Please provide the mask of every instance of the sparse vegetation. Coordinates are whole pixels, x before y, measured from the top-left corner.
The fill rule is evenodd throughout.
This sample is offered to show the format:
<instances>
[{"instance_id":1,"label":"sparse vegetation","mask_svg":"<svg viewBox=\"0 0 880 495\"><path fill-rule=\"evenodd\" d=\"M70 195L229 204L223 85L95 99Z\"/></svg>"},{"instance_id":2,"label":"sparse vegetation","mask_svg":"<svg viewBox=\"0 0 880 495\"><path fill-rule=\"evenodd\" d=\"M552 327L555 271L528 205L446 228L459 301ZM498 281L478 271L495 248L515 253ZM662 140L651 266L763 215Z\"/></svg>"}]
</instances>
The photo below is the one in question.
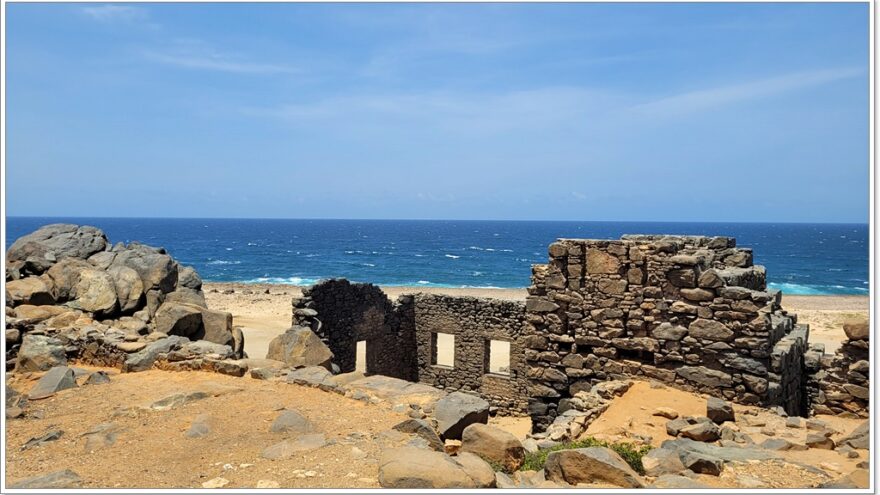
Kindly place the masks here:
<instances>
[{"instance_id":1,"label":"sparse vegetation","mask_svg":"<svg viewBox=\"0 0 880 495\"><path fill-rule=\"evenodd\" d=\"M537 471L543 469L548 456L552 452L562 450L595 447L605 447L614 451L622 457L634 470L640 474L644 474L644 468L642 464L642 457L653 448L649 445L644 445L640 446L630 443L612 443L596 439L592 437L587 437L579 440L562 443L548 449L542 449L536 452L526 454L526 458L521 470L532 470Z\"/></svg>"}]
</instances>

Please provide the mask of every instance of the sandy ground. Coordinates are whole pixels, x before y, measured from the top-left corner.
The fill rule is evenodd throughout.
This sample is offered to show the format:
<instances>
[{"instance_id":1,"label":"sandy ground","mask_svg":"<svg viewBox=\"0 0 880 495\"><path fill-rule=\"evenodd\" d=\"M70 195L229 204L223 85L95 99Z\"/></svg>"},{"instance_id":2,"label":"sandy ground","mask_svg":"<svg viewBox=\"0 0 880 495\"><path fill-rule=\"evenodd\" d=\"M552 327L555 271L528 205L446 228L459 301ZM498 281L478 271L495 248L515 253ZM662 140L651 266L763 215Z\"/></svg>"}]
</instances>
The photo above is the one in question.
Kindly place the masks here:
<instances>
[{"instance_id":1,"label":"sandy ground","mask_svg":"<svg viewBox=\"0 0 880 495\"><path fill-rule=\"evenodd\" d=\"M408 418L382 405L371 405L313 388L202 372L177 373L154 370L147 372L111 375L111 383L65 390L50 398L29 403L27 411L44 417L8 420L6 470L7 482L68 468L79 474L86 488L202 488L202 482L221 476L231 482L225 488L254 487L259 480L272 480L287 488L324 488L329 487L378 488L376 460L382 448L381 432ZM270 432L269 427L282 408L294 409L308 418L333 444L283 460L268 460L260 456L262 450L287 438L287 434ZM144 406L174 393L228 389L229 393L196 401L176 409L161 411L137 411L137 406ZM84 433L101 423L115 423L119 433L114 445L90 452L85 450ZM199 414L209 414L210 433L202 438L189 438L184 434ZM64 432L60 439L25 451L19 451L24 442L57 428ZM10 385L22 392L34 383L21 378ZM113 414L131 407L131 414Z\"/></svg>"},{"instance_id":2,"label":"sandy ground","mask_svg":"<svg viewBox=\"0 0 880 495\"><path fill-rule=\"evenodd\" d=\"M207 302L210 308L231 312L234 316L234 323L242 327L245 334L245 349L251 357L264 357L271 339L290 327L291 319L291 298L300 295L300 287L287 285L220 283L206 283L204 288ZM868 317L869 298L865 296L805 296L783 295L783 307L790 312L799 314L799 322L811 325L811 341L825 344L827 353L833 353L845 337L842 328L843 321L852 317ZM464 296L487 297L511 300L525 300L526 289L470 289L403 287L382 287L392 300L405 293L422 292ZM452 348L440 345L438 359L451 359ZM223 294L229 290L234 290L232 294Z\"/></svg>"},{"instance_id":3,"label":"sandy ground","mask_svg":"<svg viewBox=\"0 0 880 495\"><path fill-rule=\"evenodd\" d=\"M652 387L648 382L637 381L624 395L614 400L610 407L595 421L591 424L583 436L592 436L613 441L622 441L639 436L651 438L650 444L658 448L664 441L672 438L666 432L665 425L669 420L652 414L660 407L671 408L683 416L706 416L706 397L660 385ZM835 479L856 469L856 464L869 458L868 450L858 450L859 458L848 458L834 451L819 449L778 452L787 461L818 468L827 473L828 479L790 465L780 466L765 462L758 468L748 465L737 465L725 469L721 477L701 475L699 480L714 486L735 486L737 476L746 476L757 479L765 486L777 488L802 488L806 486L814 486L829 479ZM736 420L735 427L747 434L758 444L771 437L763 432L772 432L774 437L783 438L791 442L803 444L808 432L806 428L785 427L785 419L761 408L734 404ZM814 418L824 420L837 433L831 437L837 441L860 425L865 420L840 418L833 416L818 415Z\"/></svg>"}]
</instances>

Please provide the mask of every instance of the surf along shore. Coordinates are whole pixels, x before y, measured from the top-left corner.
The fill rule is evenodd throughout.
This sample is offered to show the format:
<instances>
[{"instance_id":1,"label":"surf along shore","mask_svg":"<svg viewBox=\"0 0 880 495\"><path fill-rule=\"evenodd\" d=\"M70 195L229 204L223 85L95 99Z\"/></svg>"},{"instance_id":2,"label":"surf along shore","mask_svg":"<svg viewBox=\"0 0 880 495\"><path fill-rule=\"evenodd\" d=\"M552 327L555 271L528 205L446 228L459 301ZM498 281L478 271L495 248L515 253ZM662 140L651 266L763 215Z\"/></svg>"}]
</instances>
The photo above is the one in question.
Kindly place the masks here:
<instances>
[{"instance_id":1,"label":"surf along shore","mask_svg":"<svg viewBox=\"0 0 880 495\"><path fill-rule=\"evenodd\" d=\"M245 350L250 357L264 358L269 342L291 326L291 298L301 295L301 286L277 284L264 284L205 282L204 289L207 304L213 309L233 313L235 325L241 326L245 336ZM783 293L782 305L785 309L798 315L798 322L810 324L811 342L824 343L827 353L833 353L846 338L843 329L843 322L850 318L868 318L870 301L868 296L845 295L787 295ZM420 292L456 296L466 296L515 300L525 300L527 293L525 288L510 289L382 286L382 290L393 300L401 295Z\"/></svg>"}]
</instances>

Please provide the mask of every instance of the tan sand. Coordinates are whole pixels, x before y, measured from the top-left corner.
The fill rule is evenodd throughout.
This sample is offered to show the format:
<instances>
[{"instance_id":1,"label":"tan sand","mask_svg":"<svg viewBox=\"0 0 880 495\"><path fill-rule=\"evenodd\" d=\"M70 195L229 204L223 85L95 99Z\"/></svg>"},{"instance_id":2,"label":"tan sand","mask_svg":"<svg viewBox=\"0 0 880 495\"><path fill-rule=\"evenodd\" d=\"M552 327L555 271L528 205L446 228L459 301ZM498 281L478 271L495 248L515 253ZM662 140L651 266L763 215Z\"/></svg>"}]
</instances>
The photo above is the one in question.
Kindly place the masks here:
<instances>
[{"instance_id":1,"label":"tan sand","mask_svg":"<svg viewBox=\"0 0 880 495\"><path fill-rule=\"evenodd\" d=\"M264 357L270 341L289 327L291 320L291 298L301 294L301 287L286 285L226 283L206 283L204 289L209 308L232 312L235 324L242 326L245 334L245 349L251 357ZM827 353L833 353L845 338L842 328L843 320L855 317L868 318L870 299L866 296L809 296L783 295L783 308L799 315L799 322L811 325L811 341L825 344ZM509 300L524 300L527 294L525 289L482 289L399 287L381 287L393 300L402 294L420 292L461 296L488 297ZM451 360L452 350L448 346L440 346L440 359ZM223 294L224 289L236 291L231 294ZM504 365L496 361L492 367Z\"/></svg>"}]
</instances>

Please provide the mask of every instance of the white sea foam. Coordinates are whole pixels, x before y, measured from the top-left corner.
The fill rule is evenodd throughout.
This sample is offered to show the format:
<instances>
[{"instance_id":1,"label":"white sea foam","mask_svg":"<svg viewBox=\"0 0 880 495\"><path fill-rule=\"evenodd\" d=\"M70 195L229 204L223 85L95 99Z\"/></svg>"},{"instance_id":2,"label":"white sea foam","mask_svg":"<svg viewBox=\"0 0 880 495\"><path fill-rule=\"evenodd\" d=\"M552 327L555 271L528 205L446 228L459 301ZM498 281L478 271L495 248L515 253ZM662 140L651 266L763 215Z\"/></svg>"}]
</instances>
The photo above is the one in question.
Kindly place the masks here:
<instances>
[{"instance_id":1,"label":"white sea foam","mask_svg":"<svg viewBox=\"0 0 880 495\"><path fill-rule=\"evenodd\" d=\"M208 265L229 265L231 264L236 265L241 264L241 261L237 260L232 261L222 260L212 260L205 263Z\"/></svg>"},{"instance_id":2,"label":"white sea foam","mask_svg":"<svg viewBox=\"0 0 880 495\"><path fill-rule=\"evenodd\" d=\"M243 281L243 283L255 283L278 284L303 285L313 285L317 283L322 279L318 278L295 277L260 277Z\"/></svg>"},{"instance_id":3,"label":"white sea foam","mask_svg":"<svg viewBox=\"0 0 880 495\"><path fill-rule=\"evenodd\" d=\"M458 259L461 257L457 255L445 254L445 257L453 259Z\"/></svg>"}]
</instances>

